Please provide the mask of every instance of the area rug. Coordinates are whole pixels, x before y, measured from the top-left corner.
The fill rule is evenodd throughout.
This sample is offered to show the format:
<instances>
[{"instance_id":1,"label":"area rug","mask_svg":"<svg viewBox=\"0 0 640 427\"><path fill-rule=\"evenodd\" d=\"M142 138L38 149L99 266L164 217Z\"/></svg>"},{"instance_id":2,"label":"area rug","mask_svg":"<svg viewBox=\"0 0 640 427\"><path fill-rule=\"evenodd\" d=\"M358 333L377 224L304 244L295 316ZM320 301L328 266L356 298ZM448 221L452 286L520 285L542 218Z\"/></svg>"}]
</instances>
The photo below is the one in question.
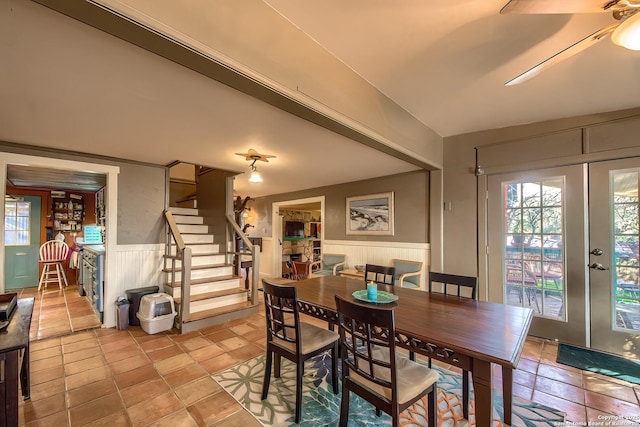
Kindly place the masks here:
<instances>
[{"instance_id":1,"label":"area rug","mask_svg":"<svg viewBox=\"0 0 640 427\"><path fill-rule=\"evenodd\" d=\"M563 364L577 368L623 380L637 384L640 384L640 361L628 359L615 355L594 350L574 346L566 344L560 344L558 349L557 362Z\"/></svg>"},{"instance_id":2,"label":"area rug","mask_svg":"<svg viewBox=\"0 0 640 427\"><path fill-rule=\"evenodd\" d=\"M295 364L283 359L280 380L272 377L268 398L264 401L260 400L264 373L265 357L262 355L211 376L264 426L287 426L294 425L295 396ZM330 384L331 370L330 356L325 353L306 362L303 389L302 420L299 425L312 427L325 426L333 427L338 425L341 393L334 395ZM438 427L463 427L475 425L475 409L472 391L469 421L462 417L461 393L462 380L460 375L436 367L441 375L438 384ZM514 397L512 425L532 427L545 426L557 426L564 422L564 413L539 404ZM391 418L386 414L377 417L373 406L353 393L351 395L348 427L374 427L391 425ZM401 414L401 427L426 426L426 399L424 399ZM494 427L502 427L503 411L502 395L494 389Z\"/></svg>"}]
</instances>

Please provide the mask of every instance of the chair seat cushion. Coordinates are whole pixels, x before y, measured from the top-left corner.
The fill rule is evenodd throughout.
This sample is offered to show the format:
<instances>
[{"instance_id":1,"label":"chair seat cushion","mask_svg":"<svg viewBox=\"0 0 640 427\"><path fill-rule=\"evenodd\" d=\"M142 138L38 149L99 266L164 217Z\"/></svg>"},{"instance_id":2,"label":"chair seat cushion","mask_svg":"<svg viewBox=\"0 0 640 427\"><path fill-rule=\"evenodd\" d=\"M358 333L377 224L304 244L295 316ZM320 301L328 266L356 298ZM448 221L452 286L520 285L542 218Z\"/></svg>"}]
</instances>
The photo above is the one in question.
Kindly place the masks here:
<instances>
[{"instance_id":1,"label":"chair seat cushion","mask_svg":"<svg viewBox=\"0 0 640 427\"><path fill-rule=\"evenodd\" d=\"M417 396L418 394L438 381L439 377L438 372L419 363L412 361L405 356L396 355L398 402L401 404L405 403ZM391 389L382 386L368 380L355 372L350 371L349 374L350 379L370 389L377 394L385 397L391 401ZM378 366L374 367L375 376L386 381L391 381L390 370ZM388 359L388 357L380 357L378 350L374 350L375 358L382 359Z\"/></svg>"},{"instance_id":2,"label":"chair seat cushion","mask_svg":"<svg viewBox=\"0 0 640 427\"><path fill-rule=\"evenodd\" d=\"M301 354L308 354L338 341L339 337L338 333L336 332L321 328L304 322L300 322L301 344ZM296 351L294 343L282 340L274 336L273 339L274 344L276 344L294 353Z\"/></svg>"}]
</instances>

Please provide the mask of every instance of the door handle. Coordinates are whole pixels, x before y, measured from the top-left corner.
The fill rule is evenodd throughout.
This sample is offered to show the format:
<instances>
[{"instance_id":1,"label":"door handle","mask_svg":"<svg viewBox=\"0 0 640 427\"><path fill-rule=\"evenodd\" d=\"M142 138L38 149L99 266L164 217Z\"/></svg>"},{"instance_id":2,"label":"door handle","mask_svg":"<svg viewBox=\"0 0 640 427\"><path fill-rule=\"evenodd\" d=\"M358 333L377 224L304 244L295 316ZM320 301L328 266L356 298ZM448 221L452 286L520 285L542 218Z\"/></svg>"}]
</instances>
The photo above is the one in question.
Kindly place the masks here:
<instances>
[{"instance_id":1,"label":"door handle","mask_svg":"<svg viewBox=\"0 0 640 427\"><path fill-rule=\"evenodd\" d=\"M599 248L596 248L591 251L590 250L590 254L597 256L601 256L603 254L603 250Z\"/></svg>"},{"instance_id":2,"label":"door handle","mask_svg":"<svg viewBox=\"0 0 640 427\"><path fill-rule=\"evenodd\" d=\"M589 268L599 270L609 270L609 268L608 267L604 267L602 264L598 263L593 263L588 265Z\"/></svg>"}]
</instances>

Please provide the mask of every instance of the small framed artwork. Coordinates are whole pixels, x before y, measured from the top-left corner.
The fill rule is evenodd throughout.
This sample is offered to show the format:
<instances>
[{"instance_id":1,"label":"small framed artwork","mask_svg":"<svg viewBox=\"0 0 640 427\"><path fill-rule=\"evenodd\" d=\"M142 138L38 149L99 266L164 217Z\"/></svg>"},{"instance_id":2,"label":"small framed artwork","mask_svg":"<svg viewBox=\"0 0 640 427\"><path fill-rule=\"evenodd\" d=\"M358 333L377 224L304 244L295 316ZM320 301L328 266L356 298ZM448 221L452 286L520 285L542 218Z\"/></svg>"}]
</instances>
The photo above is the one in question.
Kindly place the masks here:
<instances>
[{"instance_id":1,"label":"small framed artwork","mask_svg":"<svg viewBox=\"0 0 640 427\"><path fill-rule=\"evenodd\" d=\"M394 192L383 193L350 197L346 197L346 235L369 235L390 236L394 235Z\"/></svg>"}]
</instances>

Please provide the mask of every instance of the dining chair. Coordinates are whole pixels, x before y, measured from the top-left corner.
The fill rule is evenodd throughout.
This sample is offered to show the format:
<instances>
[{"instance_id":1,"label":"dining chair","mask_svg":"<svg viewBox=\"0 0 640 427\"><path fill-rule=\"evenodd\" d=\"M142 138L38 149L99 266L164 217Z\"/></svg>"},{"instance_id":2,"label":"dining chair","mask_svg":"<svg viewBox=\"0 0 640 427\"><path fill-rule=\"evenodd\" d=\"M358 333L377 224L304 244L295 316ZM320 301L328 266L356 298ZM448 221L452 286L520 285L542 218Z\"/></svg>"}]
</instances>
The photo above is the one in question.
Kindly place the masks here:
<instances>
[{"instance_id":1,"label":"dining chair","mask_svg":"<svg viewBox=\"0 0 640 427\"><path fill-rule=\"evenodd\" d=\"M396 352L394 308L385 308L351 302L336 295L335 299L337 308L341 350L342 370L342 394L339 426L346 427L348 422L350 392L354 392L375 406L377 413L381 410L390 415L394 427L398 426L400 413L427 395L428 426L436 426L437 394L437 382L440 376L436 371L402 356Z\"/></svg>"},{"instance_id":2,"label":"dining chair","mask_svg":"<svg viewBox=\"0 0 640 427\"><path fill-rule=\"evenodd\" d=\"M365 282L368 282L372 281L381 284L389 285L393 286L395 283L395 276L396 272L394 267L369 264L366 264L365 269Z\"/></svg>"},{"instance_id":3,"label":"dining chair","mask_svg":"<svg viewBox=\"0 0 640 427\"><path fill-rule=\"evenodd\" d=\"M69 247L64 241L58 240L50 240L41 245L39 252L39 261L43 266L42 272L39 279L38 291L46 289L48 283L58 283L59 288L62 289L62 285L68 286L66 275L64 269L63 262L66 262L69 252Z\"/></svg>"},{"instance_id":4,"label":"dining chair","mask_svg":"<svg viewBox=\"0 0 640 427\"><path fill-rule=\"evenodd\" d=\"M423 288L422 282L423 262L417 261L398 259L392 259L392 266L395 268L397 277L396 282L397 286L403 287L419 289Z\"/></svg>"},{"instance_id":5,"label":"dining chair","mask_svg":"<svg viewBox=\"0 0 640 427\"><path fill-rule=\"evenodd\" d=\"M332 275L336 276L341 271L345 268L346 260L346 254L326 254L322 254L321 259L322 260L312 263L312 269L313 275Z\"/></svg>"},{"instance_id":6,"label":"dining chair","mask_svg":"<svg viewBox=\"0 0 640 427\"><path fill-rule=\"evenodd\" d=\"M430 293L440 293L450 295L454 295L466 298L477 299L477 277L456 275L436 272L429 272L428 288ZM463 410L463 417L468 419L469 413L469 372L463 369L462 373L463 391L462 389ZM410 351L410 359L415 361L415 354ZM428 366L431 367L431 357L428 361Z\"/></svg>"},{"instance_id":7,"label":"dining chair","mask_svg":"<svg viewBox=\"0 0 640 427\"><path fill-rule=\"evenodd\" d=\"M296 386L295 423L300 423L302 404L302 384L304 373L304 362L310 358L330 350L332 361L332 379L333 393L338 394L338 370L337 364L339 335L335 332L321 328L311 324L300 321L296 287L276 284L262 279L264 295L267 335L266 359L265 372L262 391L262 400L267 399L271 375L272 358L275 356L274 378L280 378L281 356L296 364Z\"/></svg>"},{"instance_id":8,"label":"dining chair","mask_svg":"<svg viewBox=\"0 0 640 427\"><path fill-rule=\"evenodd\" d=\"M292 261L294 280L303 280L309 278L310 268L310 263L306 262L296 261Z\"/></svg>"}]
</instances>

